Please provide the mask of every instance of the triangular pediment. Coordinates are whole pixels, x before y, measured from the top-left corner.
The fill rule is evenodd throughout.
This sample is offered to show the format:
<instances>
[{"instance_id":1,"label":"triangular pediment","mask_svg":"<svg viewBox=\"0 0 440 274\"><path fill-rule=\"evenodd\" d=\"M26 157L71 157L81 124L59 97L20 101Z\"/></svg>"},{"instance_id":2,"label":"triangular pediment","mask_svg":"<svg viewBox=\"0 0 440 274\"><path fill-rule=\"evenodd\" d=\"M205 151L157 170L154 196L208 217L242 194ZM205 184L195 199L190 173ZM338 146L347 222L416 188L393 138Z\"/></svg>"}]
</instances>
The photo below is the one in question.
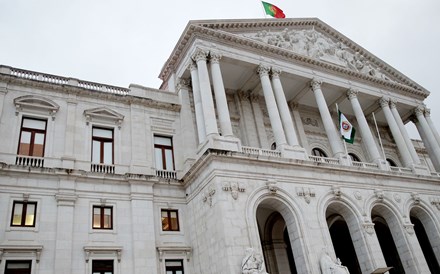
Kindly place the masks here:
<instances>
[{"instance_id":1,"label":"triangular pediment","mask_svg":"<svg viewBox=\"0 0 440 274\"><path fill-rule=\"evenodd\" d=\"M99 107L97 108L89 109L84 111L84 114L86 118L87 122L87 124L91 121L95 121L102 122L110 124L114 124L120 127L124 118L125 117L121 114L106 107Z\"/></svg>"},{"instance_id":2,"label":"triangular pediment","mask_svg":"<svg viewBox=\"0 0 440 274\"><path fill-rule=\"evenodd\" d=\"M272 57L277 55L284 60L290 59L294 62L304 64L316 70L324 70L347 75L351 78L355 78L396 89L400 89L425 97L430 93L428 91L386 63L317 18L303 18L301 19L256 19L234 20L210 20L190 21L181 37L172 54L164 66L160 75L161 79L166 80L186 52L190 44L196 37L203 40L230 44L232 47L248 48L253 51L258 50L263 57L265 52Z\"/></svg>"},{"instance_id":3,"label":"triangular pediment","mask_svg":"<svg viewBox=\"0 0 440 274\"><path fill-rule=\"evenodd\" d=\"M34 95L26 95L24 96L18 97L14 99L14 104L16 108L16 114L23 111L29 113L43 114L52 116L54 119L54 115L59 111L59 105L52 100L42 96Z\"/></svg>"}]
</instances>

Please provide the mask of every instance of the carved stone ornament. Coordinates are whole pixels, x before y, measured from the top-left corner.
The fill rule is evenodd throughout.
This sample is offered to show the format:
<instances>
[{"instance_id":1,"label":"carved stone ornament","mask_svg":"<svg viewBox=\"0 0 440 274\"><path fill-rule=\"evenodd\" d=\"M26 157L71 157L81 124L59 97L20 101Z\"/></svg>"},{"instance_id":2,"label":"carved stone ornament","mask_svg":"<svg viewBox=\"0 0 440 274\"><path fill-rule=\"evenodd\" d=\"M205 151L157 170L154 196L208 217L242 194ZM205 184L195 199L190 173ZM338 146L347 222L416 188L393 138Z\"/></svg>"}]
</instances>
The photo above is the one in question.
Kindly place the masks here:
<instances>
[{"instance_id":1,"label":"carved stone ornament","mask_svg":"<svg viewBox=\"0 0 440 274\"><path fill-rule=\"evenodd\" d=\"M261 63L257 69L257 73L261 76L260 77L264 76L268 76L269 75L270 67L266 66L262 64Z\"/></svg>"},{"instance_id":2,"label":"carved stone ornament","mask_svg":"<svg viewBox=\"0 0 440 274\"><path fill-rule=\"evenodd\" d=\"M270 180L266 182L266 185L270 193L274 195L278 190L277 182L273 180Z\"/></svg>"},{"instance_id":3,"label":"carved stone ornament","mask_svg":"<svg viewBox=\"0 0 440 274\"><path fill-rule=\"evenodd\" d=\"M264 269L264 265L263 256L260 254L255 252L253 248L247 248L246 250L246 254L242 260L241 267L241 273L244 274L267 274L267 273Z\"/></svg>"},{"instance_id":4,"label":"carved stone ornament","mask_svg":"<svg viewBox=\"0 0 440 274\"><path fill-rule=\"evenodd\" d=\"M191 57L195 62L202 61L206 61L208 56L209 52L199 48L197 48Z\"/></svg>"},{"instance_id":5,"label":"carved stone ornament","mask_svg":"<svg viewBox=\"0 0 440 274\"><path fill-rule=\"evenodd\" d=\"M301 187L297 187L296 192L297 190L297 195L304 198L307 204L309 204L311 200L311 197L315 197L315 192L313 188Z\"/></svg>"},{"instance_id":6,"label":"carved stone ornament","mask_svg":"<svg viewBox=\"0 0 440 274\"><path fill-rule=\"evenodd\" d=\"M212 206L212 197L215 193L216 191L211 185L208 189L208 190L203 199L203 202L208 203L211 208Z\"/></svg>"},{"instance_id":7,"label":"carved stone ornament","mask_svg":"<svg viewBox=\"0 0 440 274\"><path fill-rule=\"evenodd\" d=\"M418 203L419 205L421 200L419 195L420 194L418 194L414 192L410 194L412 195L411 196L414 202L414 204L418 205Z\"/></svg>"},{"instance_id":8,"label":"carved stone ornament","mask_svg":"<svg viewBox=\"0 0 440 274\"><path fill-rule=\"evenodd\" d=\"M355 191L354 193L354 197L358 200L362 200L362 196L360 192L359 191Z\"/></svg>"},{"instance_id":9,"label":"carved stone ornament","mask_svg":"<svg viewBox=\"0 0 440 274\"><path fill-rule=\"evenodd\" d=\"M318 127L318 121L317 119L313 119L308 117L302 117L301 119L304 125L309 125L314 127Z\"/></svg>"},{"instance_id":10,"label":"carved stone ornament","mask_svg":"<svg viewBox=\"0 0 440 274\"><path fill-rule=\"evenodd\" d=\"M14 99L14 105L16 109L15 115L17 115L21 112L40 113L51 116L53 121L55 119L55 115L58 111L60 107L58 104L51 100L42 96L34 95L27 95L25 96L18 97Z\"/></svg>"},{"instance_id":11,"label":"carved stone ornament","mask_svg":"<svg viewBox=\"0 0 440 274\"><path fill-rule=\"evenodd\" d=\"M379 189L375 189L374 191L375 195L378 200L382 201L384 197L384 193L383 191Z\"/></svg>"},{"instance_id":12,"label":"carved stone ornament","mask_svg":"<svg viewBox=\"0 0 440 274\"><path fill-rule=\"evenodd\" d=\"M371 63L361 54L352 50L339 41L335 41L312 28L299 30L286 28L278 32L272 32L269 30L263 30L253 34L244 34L243 36L277 47L295 52L297 54L309 57L321 61L343 67L362 74L378 79L392 82L392 80L383 73L379 67Z\"/></svg>"},{"instance_id":13,"label":"carved stone ornament","mask_svg":"<svg viewBox=\"0 0 440 274\"><path fill-rule=\"evenodd\" d=\"M321 274L349 274L349 271L347 267L342 265L342 264L339 258L335 258L337 259L335 261L330 255L327 247L324 247L319 261L319 265L321 270Z\"/></svg>"},{"instance_id":14,"label":"carved stone ornament","mask_svg":"<svg viewBox=\"0 0 440 274\"><path fill-rule=\"evenodd\" d=\"M94 121L105 122L103 123L113 124L117 125L120 130L121 126L121 125L124 119L123 115L106 107L99 107L97 108L89 109L84 111L84 115L86 118L86 125L89 125L90 122Z\"/></svg>"},{"instance_id":15,"label":"carved stone ornament","mask_svg":"<svg viewBox=\"0 0 440 274\"><path fill-rule=\"evenodd\" d=\"M413 235L414 233L414 225L412 224L405 224L403 225L405 230L408 234Z\"/></svg>"},{"instance_id":16,"label":"carved stone ornament","mask_svg":"<svg viewBox=\"0 0 440 274\"><path fill-rule=\"evenodd\" d=\"M440 198L434 198L431 200L431 204L435 206L439 211L440 209Z\"/></svg>"},{"instance_id":17,"label":"carved stone ornament","mask_svg":"<svg viewBox=\"0 0 440 274\"><path fill-rule=\"evenodd\" d=\"M332 188L332 192L334 196L336 199L340 199L342 194L340 187L334 186Z\"/></svg>"},{"instance_id":18,"label":"carved stone ornament","mask_svg":"<svg viewBox=\"0 0 440 274\"><path fill-rule=\"evenodd\" d=\"M401 201L401 196L399 194L395 193L393 196L395 201L398 203L402 202Z\"/></svg>"},{"instance_id":19,"label":"carved stone ornament","mask_svg":"<svg viewBox=\"0 0 440 274\"><path fill-rule=\"evenodd\" d=\"M219 53L215 52L210 52L210 62L212 63L216 63L218 64L220 60L222 57L223 56Z\"/></svg>"},{"instance_id":20,"label":"carved stone ornament","mask_svg":"<svg viewBox=\"0 0 440 274\"><path fill-rule=\"evenodd\" d=\"M374 226L375 224L371 222L366 222L362 224L363 227L365 231L366 232L371 235L373 235L375 231L374 228Z\"/></svg>"},{"instance_id":21,"label":"carved stone ornament","mask_svg":"<svg viewBox=\"0 0 440 274\"><path fill-rule=\"evenodd\" d=\"M383 97L379 100L379 104L381 108L388 107L389 107L389 103L390 99L387 97Z\"/></svg>"},{"instance_id":22,"label":"carved stone ornament","mask_svg":"<svg viewBox=\"0 0 440 274\"><path fill-rule=\"evenodd\" d=\"M322 82L322 80L317 78L313 78L311 82L310 81L310 86L312 89L314 91L321 88Z\"/></svg>"},{"instance_id":23,"label":"carved stone ornament","mask_svg":"<svg viewBox=\"0 0 440 274\"><path fill-rule=\"evenodd\" d=\"M188 89L186 90L190 89L191 85L191 83L190 79L186 79L178 78L176 86L176 90L179 90L183 88L184 89Z\"/></svg>"},{"instance_id":24,"label":"carved stone ornament","mask_svg":"<svg viewBox=\"0 0 440 274\"><path fill-rule=\"evenodd\" d=\"M231 195L235 201L236 200L237 200L239 192L245 192L245 188L240 187L238 183L236 182L232 182L230 183L225 183L222 189L225 191L231 191Z\"/></svg>"},{"instance_id":25,"label":"carved stone ornament","mask_svg":"<svg viewBox=\"0 0 440 274\"><path fill-rule=\"evenodd\" d=\"M358 90L352 89L351 88L347 91L346 95L347 93L347 98L350 100L356 98L357 98L357 94L360 92Z\"/></svg>"}]
</instances>

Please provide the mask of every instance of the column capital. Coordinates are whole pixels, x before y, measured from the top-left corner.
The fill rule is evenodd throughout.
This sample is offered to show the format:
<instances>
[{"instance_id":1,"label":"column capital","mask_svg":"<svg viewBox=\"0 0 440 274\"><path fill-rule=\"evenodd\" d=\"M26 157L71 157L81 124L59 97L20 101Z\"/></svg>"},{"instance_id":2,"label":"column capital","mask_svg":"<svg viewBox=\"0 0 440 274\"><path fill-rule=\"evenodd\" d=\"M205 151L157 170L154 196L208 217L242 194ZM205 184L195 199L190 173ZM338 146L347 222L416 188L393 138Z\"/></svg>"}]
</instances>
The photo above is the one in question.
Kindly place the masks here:
<instances>
[{"instance_id":1,"label":"column capital","mask_svg":"<svg viewBox=\"0 0 440 274\"><path fill-rule=\"evenodd\" d=\"M418 116L422 115L423 117L425 109L424 106L420 105L416 107L414 111L415 115Z\"/></svg>"},{"instance_id":2,"label":"column capital","mask_svg":"<svg viewBox=\"0 0 440 274\"><path fill-rule=\"evenodd\" d=\"M310 83L310 86L314 92L317 89L321 88L322 82L322 80L318 78L313 78Z\"/></svg>"},{"instance_id":3,"label":"column capital","mask_svg":"<svg viewBox=\"0 0 440 274\"><path fill-rule=\"evenodd\" d=\"M222 58L222 54L221 54L217 52L210 52L210 59L211 63L214 63L219 64L220 59Z\"/></svg>"},{"instance_id":4,"label":"column capital","mask_svg":"<svg viewBox=\"0 0 440 274\"><path fill-rule=\"evenodd\" d=\"M424 112L425 114L425 117L430 117L431 115L431 109L425 107L424 111L425 110Z\"/></svg>"},{"instance_id":5,"label":"column capital","mask_svg":"<svg viewBox=\"0 0 440 274\"><path fill-rule=\"evenodd\" d=\"M261 76L267 76L269 75L270 67L266 66L267 65L260 64L257 69L257 73Z\"/></svg>"},{"instance_id":6,"label":"column capital","mask_svg":"<svg viewBox=\"0 0 440 274\"><path fill-rule=\"evenodd\" d=\"M191 57L195 62L197 62L201 60L206 61L207 59L208 53L209 52L202 49L198 48L197 48Z\"/></svg>"},{"instance_id":7,"label":"column capital","mask_svg":"<svg viewBox=\"0 0 440 274\"><path fill-rule=\"evenodd\" d=\"M390 108L393 108L391 109L396 108L397 100L393 99L390 99Z\"/></svg>"},{"instance_id":8,"label":"column capital","mask_svg":"<svg viewBox=\"0 0 440 274\"><path fill-rule=\"evenodd\" d=\"M389 107L389 103L390 99L387 97L382 97L379 101L379 106L380 104L381 108Z\"/></svg>"},{"instance_id":9,"label":"column capital","mask_svg":"<svg viewBox=\"0 0 440 274\"><path fill-rule=\"evenodd\" d=\"M356 98L357 98L357 94L360 92L358 90L350 88L347 92L346 95L347 93L347 98L350 100Z\"/></svg>"},{"instance_id":10,"label":"column capital","mask_svg":"<svg viewBox=\"0 0 440 274\"><path fill-rule=\"evenodd\" d=\"M187 69L191 71L197 70L197 65L193 62L191 61L188 65Z\"/></svg>"},{"instance_id":11,"label":"column capital","mask_svg":"<svg viewBox=\"0 0 440 274\"><path fill-rule=\"evenodd\" d=\"M281 69L273 67L272 66L271 72L272 78L279 78L280 75L282 71L281 70Z\"/></svg>"},{"instance_id":12,"label":"column capital","mask_svg":"<svg viewBox=\"0 0 440 274\"><path fill-rule=\"evenodd\" d=\"M179 79L177 79L176 90L179 90L183 88L189 90L191 85L191 83L190 79L177 78Z\"/></svg>"}]
</instances>

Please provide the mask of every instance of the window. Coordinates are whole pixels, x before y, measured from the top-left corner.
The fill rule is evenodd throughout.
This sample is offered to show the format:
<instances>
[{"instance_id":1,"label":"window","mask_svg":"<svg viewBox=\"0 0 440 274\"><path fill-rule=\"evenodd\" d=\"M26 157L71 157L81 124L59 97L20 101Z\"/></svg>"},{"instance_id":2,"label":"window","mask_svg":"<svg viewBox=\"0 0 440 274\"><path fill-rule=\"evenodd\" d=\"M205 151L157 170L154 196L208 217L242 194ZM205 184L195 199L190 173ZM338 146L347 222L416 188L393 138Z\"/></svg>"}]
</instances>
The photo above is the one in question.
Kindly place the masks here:
<instances>
[{"instance_id":1,"label":"window","mask_svg":"<svg viewBox=\"0 0 440 274\"><path fill-rule=\"evenodd\" d=\"M15 260L11 261L7 260L9 261L6 261L5 274L31 274L31 269L32 261L28 260L22 261Z\"/></svg>"},{"instance_id":2,"label":"window","mask_svg":"<svg viewBox=\"0 0 440 274\"><path fill-rule=\"evenodd\" d=\"M397 167L396 163L392 160L388 158L385 160L388 162L389 166L393 167Z\"/></svg>"},{"instance_id":3,"label":"window","mask_svg":"<svg viewBox=\"0 0 440 274\"><path fill-rule=\"evenodd\" d=\"M17 154L21 155L30 156L43 157L44 155L45 140L46 134L46 121L44 120L28 118L23 118L21 128L20 136L20 140Z\"/></svg>"},{"instance_id":4,"label":"window","mask_svg":"<svg viewBox=\"0 0 440 274\"><path fill-rule=\"evenodd\" d=\"M349 156L352 162L361 162L358 156L353 153L348 153Z\"/></svg>"},{"instance_id":5,"label":"window","mask_svg":"<svg viewBox=\"0 0 440 274\"><path fill-rule=\"evenodd\" d=\"M312 155L315 156L323 157L327 157L327 155L324 151L319 148L313 148L312 151Z\"/></svg>"},{"instance_id":6,"label":"window","mask_svg":"<svg viewBox=\"0 0 440 274\"><path fill-rule=\"evenodd\" d=\"M172 143L172 139L169 137L158 136L154 136L154 147L155 151L156 169L161 170L174 170L173 147Z\"/></svg>"},{"instance_id":7,"label":"window","mask_svg":"<svg viewBox=\"0 0 440 274\"><path fill-rule=\"evenodd\" d=\"M92 163L98 164L102 164L113 165L113 129L107 129L103 128L93 127L92 132Z\"/></svg>"},{"instance_id":8,"label":"window","mask_svg":"<svg viewBox=\"0 0 440 274\"><path fill-rule=\"evenodd\" d=\"M112 274L114 273L113 264L113 260L93 260L92 263L92 274Z\"/></svg>"},{"instance_id":9,"label":"window","mask_svg":"<svg viewBox=\"0 0 440 274\"><path fill-rule=\"evenodd\" d=\"M18 201L14 201L13 205L11 222L11 226L26 227L34 227L35 225L36 210L37 204L36 202Z\"/></svg>"},{"instance_id":10,"label":"window","mask_svg":"<svg viewBox=\"0 0 440 274\"><path fill-rule=\"evenodd\" d=\"M165 264L166 274L184 274L183 265L183 260L165 260Z\"/></svg>"},{"instance_id":11,"label":"window","mask_svg":"<svg viewBox=\"0 0 440 274\"><path fill-rule=\"evenodd\" d=\"M112 220L113 222L112 213L112 209L114 208L107 206L93 206L93 226L92 224L93 229L112 229Z\"/></svg>"},{"instance_id":12,"label":"window","mask_svg":"<svg viewBox=\"0 0 440 274\"><path fill-rule=\"evenodd\" d=\"M179 231L178 212L177 210L171 210L163 209L161 210L162 230L165 231Z\"/></svg>"}]
</instances>

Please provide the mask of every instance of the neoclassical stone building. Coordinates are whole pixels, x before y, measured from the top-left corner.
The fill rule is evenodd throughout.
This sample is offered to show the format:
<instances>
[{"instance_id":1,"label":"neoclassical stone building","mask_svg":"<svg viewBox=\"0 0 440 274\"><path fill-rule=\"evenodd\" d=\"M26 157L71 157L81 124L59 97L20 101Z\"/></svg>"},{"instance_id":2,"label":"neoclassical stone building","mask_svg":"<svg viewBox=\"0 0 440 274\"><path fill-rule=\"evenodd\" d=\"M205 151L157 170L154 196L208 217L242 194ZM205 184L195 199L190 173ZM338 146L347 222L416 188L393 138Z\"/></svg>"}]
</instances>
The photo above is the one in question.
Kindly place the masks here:
<instances>
[{"instance_id":1,"label":"neoclassical stone building","mask_svg":"<svg viewBox=\"0 0 440 274\"><path fill-rule=\"evenodd\" d=\"M390 273L440 273L440 137L423 102L429 94L427 90L320 20L313 19L190 21L159 75L163 82L159 90L136 85L123 88L0 65L0 273L64 274L189 273L330 273L331 268L342 273L371 273L379 268L392 267ZM356 128L354 144L344 143L339 131L337 107ZM410 140L405 123L415 123L422 140Z\"/></svg>"}]
</instances>

